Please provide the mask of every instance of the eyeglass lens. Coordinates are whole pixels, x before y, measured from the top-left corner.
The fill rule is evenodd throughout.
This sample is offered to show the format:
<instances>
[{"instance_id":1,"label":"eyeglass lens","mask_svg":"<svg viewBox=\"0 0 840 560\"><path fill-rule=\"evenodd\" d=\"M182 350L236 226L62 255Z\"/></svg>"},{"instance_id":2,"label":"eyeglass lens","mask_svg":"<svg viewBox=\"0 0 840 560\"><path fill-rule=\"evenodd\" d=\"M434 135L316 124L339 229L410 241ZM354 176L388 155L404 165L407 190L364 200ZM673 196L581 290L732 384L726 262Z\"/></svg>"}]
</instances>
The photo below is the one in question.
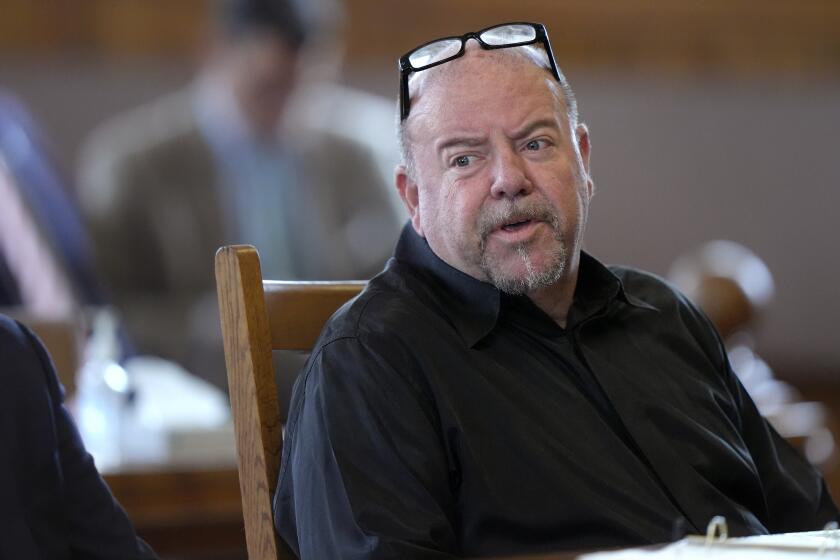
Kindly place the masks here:
<instances>
[{"instance_id":1,"label":"eyeglass lens","mask_svg":"<svg viewBox=\"0 0 840 560\"><path fill-rule=\"evenodd\" d=\"M530 41L536 39L536 31L531 25L525 25L514 24L510 25L505 25L489 29L480 34L480 39L489 45L497 46Z\"/></svg>"},{"instance_id":2,"label":"eyeglass lens","mask_svg":"<svg viewBox=\"0 0 840 560\"><path fill-rule=\"evenodd\" d=\"M461 47L461 43L460 39L444 39L429 44L413 52L409 57L410 64L415 68L420 68L452 56L458 53Z\"/></svg>"},{"instance_id":3,"label":"eyeglass lens","mask_svg":"<svg viewBox=\"0 0 840 560\"><path fill-rule=\"evenodd\" d=\"M456 55L461 48L462 40L449 38L433 42L418 49L409 55L409 61L413 68L419 69ZM494 27L479 34L480 39L488 45L495 46L507 45L532 41L536 38L536 31L531 25L513 24Z\"/></svg>"}]
</instances>

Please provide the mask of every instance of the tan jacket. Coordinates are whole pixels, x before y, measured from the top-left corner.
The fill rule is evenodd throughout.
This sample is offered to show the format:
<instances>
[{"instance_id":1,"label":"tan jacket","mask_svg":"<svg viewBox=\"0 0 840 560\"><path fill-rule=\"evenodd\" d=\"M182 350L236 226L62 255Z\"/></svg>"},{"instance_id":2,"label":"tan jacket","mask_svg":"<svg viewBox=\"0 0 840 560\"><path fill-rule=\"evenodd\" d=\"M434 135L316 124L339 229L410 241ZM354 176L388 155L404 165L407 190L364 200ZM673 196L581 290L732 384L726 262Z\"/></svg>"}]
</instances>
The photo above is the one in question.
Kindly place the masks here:
<instances>
[{"instance_id":1,"label":"tan jacket","mask_svg":"<svg viewBox=\"0 0 840 560\"><path fill-rule=\"evenodd\" d=\"M160 100L119 118L96 133L84 152L79 185L82 208L92 230L100 262L118 308L140 352L159 355L183 364L199 375L223 384L217 377L223 373L218 335L212 256L220 245L239 241L232 237L231 218L222 201L221 178L212 150L200 132L186 91ZM391 253L401 223L369 154L358 144L330 133L313 131L297 132L290 144L309 184L285 186L300 189L295 198L301 206L290 213L296 221L292 252L297 279L367 279L380 270ZM206 352L213 354L208 367Z\"/></svg>"}]
</instances>

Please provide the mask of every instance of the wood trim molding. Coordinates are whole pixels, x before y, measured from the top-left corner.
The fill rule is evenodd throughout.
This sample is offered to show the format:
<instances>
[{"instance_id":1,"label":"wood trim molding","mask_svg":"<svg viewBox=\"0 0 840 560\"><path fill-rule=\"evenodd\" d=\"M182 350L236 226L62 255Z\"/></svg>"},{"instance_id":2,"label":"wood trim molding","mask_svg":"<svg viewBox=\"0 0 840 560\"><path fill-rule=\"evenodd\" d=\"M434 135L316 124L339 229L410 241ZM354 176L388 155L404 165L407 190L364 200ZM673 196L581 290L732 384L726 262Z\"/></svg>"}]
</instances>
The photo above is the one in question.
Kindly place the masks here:
<instances>
[{"instance_id":1,"label":"wood trim molding","mask_svg":"<svg viewBox=\"0 0 840 560\"><path fill-rule=\"evenodd\" d=\"M671 72L784 73L840 74L840 2L833 0L682 0L667 2L656 0L476 0L345 0L347 19L345 39L348 64L391 69L400 53L430 38L475 29L500 21L533 20L547 24L561 66L615 69L650 69ZM190 56L199 41L207 4L206 0L87 0L80 2L37 0L0 0L0 53L53 54L78 52L120 56Z\"/></svg>"},{"instance_id":2,"label":"wood trim molding","mask_svg":"<svg viewBox=\"0 0 840 560\"><path fill-rule=\"evenodd\" d=\"M124 56L189 56L197 48L205 16L206 0L178 0L174 2L163 0L86 0L82 2L61 0L0 0L0 54L49 55L86 54Z\"/></svg>"},{"instance_id":3,"label":"wood trim molding","mask_svg":"<svg viewBox=\"0 0 840 560\"><path fill-rule=\"evenodd\" d=\"M383 0L349 1L348 12L352 22L348 34L348 59L376 59L386 55L392 65L401 53L433 37L461 33L503 21L520 20L539 21L547 25L555 54L562 66L632 69L646 68L669 71L773 72L778 71L840 74L840 3L830 0L683 0L668 2L657 0L517 0L422 0L413 12L408 3ZM398 26L388 23L406 20L406 13L411 13L411 25Z\"/></svg>"}]
</instances>

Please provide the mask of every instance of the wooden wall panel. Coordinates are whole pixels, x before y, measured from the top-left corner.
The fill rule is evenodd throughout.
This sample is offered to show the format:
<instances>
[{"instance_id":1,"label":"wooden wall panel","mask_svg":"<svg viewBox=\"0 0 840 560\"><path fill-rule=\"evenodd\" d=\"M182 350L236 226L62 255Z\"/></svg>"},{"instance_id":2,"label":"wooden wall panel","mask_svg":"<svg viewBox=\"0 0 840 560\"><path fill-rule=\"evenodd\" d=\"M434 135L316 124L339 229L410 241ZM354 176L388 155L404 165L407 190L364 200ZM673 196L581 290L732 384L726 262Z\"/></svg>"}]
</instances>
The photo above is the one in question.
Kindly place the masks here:
<instances>
[{"instance_id":1,"label":"wooden wall panel","mask_svg":"<svg viewBox=\"0 0 840 560\"><path fill-rule=\"evenodd\" d=\"M205 12L205 0L0 0L0 54L48 55L87 54L122 56L159 56L164 55L187 56L192 53L198 41Z\"/></svg>"},{"instance_id":2,"label":"wooden wall panel","mask_svg":"<svg viewBox=\"0 0 840 560\"><path fill-rule=\"evenodd\" d=\"M432 37L475 29L497 22L520 19L546 22L559 59L564 66L622 68L649 68L671 72L723 71L736 73L773 72L840 74L840 1L827 0L516 0L345 0L348 23L346 30L347 55L351 65L393 65L398 54ZM189 56L198 41L206 6L206 0L0 0L0 52L53 53L80 51L119 56Z\"/></svg>"},{"instance_id":3,"label":"wooden wall panel","mask_svg":"<svg viewBox=\"0 0 840 560\"><path fill-rule=\"evenodd\" d=\"M349 55L361 58L377 58L389 51L392 59L419 43L439 35L458 33L503 21L522 19L543 22L548 26L555 52L563 65L627 68L646 67L674 71L719 70L741 72L777 70L838 73L840 67L840 2L828 0L686 0L667 2L656 0L472 0L419 0L400 2L384 0L349 1L348 11L352 21L348 35Z\"/></svg>"}]
</instances>

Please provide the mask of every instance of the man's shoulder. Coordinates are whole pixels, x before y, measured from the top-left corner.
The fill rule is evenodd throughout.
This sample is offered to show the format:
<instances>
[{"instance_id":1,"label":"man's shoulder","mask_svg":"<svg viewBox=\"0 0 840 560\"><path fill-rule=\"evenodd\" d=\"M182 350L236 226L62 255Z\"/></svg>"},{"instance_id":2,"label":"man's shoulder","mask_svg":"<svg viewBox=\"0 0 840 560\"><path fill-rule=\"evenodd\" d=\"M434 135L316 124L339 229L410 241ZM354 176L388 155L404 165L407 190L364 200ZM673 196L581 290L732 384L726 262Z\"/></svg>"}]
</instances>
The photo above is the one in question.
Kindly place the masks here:
<instances>
[{"instance_id":1,"label":"man's shoulder","mask_svg":"<svg viewBox=\"0 0 840 560\"><path fill-rule=\"evenodd\" d=\"M610 270L620 279L626 296L631 303L641 303L654 309L658 312L655 316L662 325L678 325L687 329L688 333L711 353L718 362L724 359L724 353L722 343L715 327L704 313L669 281L653 273L626 266L609 266Z\"/></svg>"},{"instance_id":2,"label":"man's shoulder","mask_svg":"<svg viewBox=\"0 0 840 560\"><path fill-rule=\"evenodd\" d=\"M0 355L4 355L8 352L24 349L28 346L28 338L20 324L6 315L0 315Z\"/></svg>"},{"instance_id":3,"label":"man's shoulder","mask_svg":"<svg viewBox=\"0 0 840 560\"><path fill-rule=\"evenodd\" d=\"M392 170L397 161L397 155L392 140L387 132L393 126L393 104L384 98L328 82L307 84L299 88L290 104L290 127L292 131L304 133L304 138L310 146L327 145L349 154L362 154L367 158L382 159L382 165Z\"/></svg>"},{"instance_id":4,"label":"man's shoulder","mask_svg":"<svg viewBox=\"0 0 840 560\"><path fill-rule=\"evenodd\" d=\"M353 199L361 190L382 191L383 197L386 186L382 174L378 169L375 155L370 146L356 139L348 137L327 129L303 126L288 134L293 138L293 143L286 142L293 154L304 167L308 175L322 178L322 185L328 189L330 195ZM343 187L337 191L334 187L336 182L341 182Z\"/></svg>"},{"instance_id":5,"label":"man's shoulder","mask_svg":"<svg viewBox=\"0 0 840 560\"><path fill-rule=\"evenodd\" d=\"M29 328L8 316L0 314L0 364L6 366L13 362L18 363L23 359L36 365L39 352L43 347L41 342Z\"/></svg>"},{"instance_id":6,"label":"man's shoulder","mask_svg":"<svg viewBox=\"0 0 840 560\"><path fill-rule=\"evenodd\" d=\"M178 173L182 176L196 166L190 162L200 162L199 167L212 162L212 152L202 136L192 109L188 92L180 91L156 99L147 104L111 118L93 131L86 141L81 151L78 186L80 202L85 212L96 214L106 213L119 197L140 189L147 195L150 187L149 174Z\"/></svg>"},{"instance_id":7,"label":"man's shoulder","mask_svg":"<svg viewBox=\"0 0 840 560\"><path fill-rule=\"evenodd\" d=\"M624 292L630 299L634 299L661 310L686 304L687 300L669 281L653 273L633 267L622 265L609 265L609 269L621 282Z\"/></svg>"},{"instance_id":8,"label":"man's shoulder","mask_svg":"<svg viewBox=\"0 0 840 560\"><path fill-rule=\"evenodd\" d=\"M427 398L427 358L438 350L437 336L446 326L440 314L421 297L413 292L411 282L393 268L398 266L392 258L385 271L371 280L362 292L339 309L328 321L300 375L307 390L297 395L312 394L320 388L326 390L330 399L339 396L351 386L353 391L379 391L387 387L403 386L422 398Z\"/></svg>"},{"instance_id":9,"label":"man's shoulder","mask_svg":"<svg viewBox=\"0 0 840 560\"><path fill-rule=\"evenodd\" d=\"M189 91L178 91L157 98L147 103L111 118L95 129L90 138L88 144L94 147L130 153L168 142L198 130L191 106Z\"/></svg>"},{"instance_id":10,"label":"man's shoulder","mask_svg":"<svg viewBox=\"0 0 840 560\"><path fill-rule=\"evenodd\" d=\"M38 398L46 382L49 386L51 398L57 398L57 380L47 378L52 371L52 366L48 354L40 341L27 327L4 315L0 315L0 382L5 389L3 394L12 398L12 402L6 404L18 409L26 399Z\"/></svg>"},{"instance_id":11,"label":"man's shoulder","mask_svg":"<svg viewBox=\"0 0 840 560\"><path fill-rule=\"evenodd\" d=\"M83 145L81 160L81 174L89 174L98 167L129 165L141 159L149 158L170 153L173 148L193 143L201 137L191 104L188 91L178 91L153 100L148 103L113 117L96 128Z\"/></svg>"},{"instance_id":12,"label":"man's shoulder","mask_svg":"<svg viewBox=\"0 0 840 560\"><path fill-rule=\"evenodd\" d=\"M397 339L405 328L431 311L414 293L407 283L401 265L391 259L385 270L370 281L361 293L338 310L328 322L319 341L319 345L327 344L331 341L342 338L366 339L383 337Z\"/></svg>"},{"instance_id":13,"label":"man's shoulder","mask_svg":"<svg viewBox=\"0 0 840 560\"><path fill-rule=\"evenodd\" d=\"M400 348L409 354L422 353L429 350L441 336L446 337L453 328L435 297L434 290L428 286L428 280L411 266L393 257L388 262L384 270L370 281L361 293L338 310L327 323L316 346L316 352L339 340L362 346L372 351L389 353Z\"/></svg>"}]
</instances>

